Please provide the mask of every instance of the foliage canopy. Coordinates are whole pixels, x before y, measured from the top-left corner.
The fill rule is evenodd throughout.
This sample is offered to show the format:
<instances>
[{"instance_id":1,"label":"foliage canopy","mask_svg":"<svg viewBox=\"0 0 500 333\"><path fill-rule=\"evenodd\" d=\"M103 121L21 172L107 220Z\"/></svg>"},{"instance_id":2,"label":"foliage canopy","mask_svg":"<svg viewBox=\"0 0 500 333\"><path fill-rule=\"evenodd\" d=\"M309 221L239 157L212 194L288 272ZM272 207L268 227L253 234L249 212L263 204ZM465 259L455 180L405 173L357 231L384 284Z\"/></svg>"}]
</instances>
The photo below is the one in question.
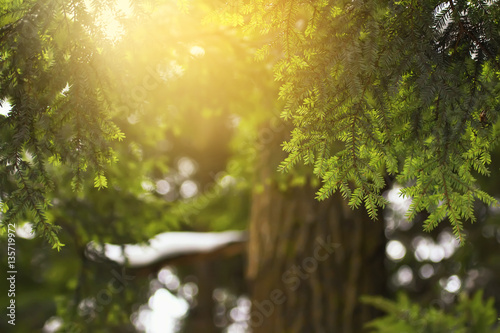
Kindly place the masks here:
<instances>
[{"instance_id":1,"label":"foliage canopy","mask_svg":"<svg viewBox=\"0 0 500 333\"><path fill-rule=\"evenodd\" d=\"M426 231L449 218L456 236L463 241L463 220L475 221L474 202L495 203L495 199L479 187L479 178L493 174L491 152L498 146L500 7L499 1L297 1L232 0L224 9L218 1L180 2L157 1L162 4L154 12L147 1L134 1L134 17L116 17L129 32L116 39L107 33L99 12L118 12L115 1L12 0L0 3L0 100L12 107L7 116L0 115L0 211L3 225L21 220L33 220L36 234L44 236L55 249L66 243L68 250L42 258L35 242L27 244L37 265L26 261L19 267L53 283L57 294L73 294L58 305L61 316L89 329L130 320L117 305L133 308L135 303L146 300L148 289L138 296L131 287L101 313L88 306L78 318L79 307L107 286L112 276L91 270L83 253L89 241L121 243L145 241L155 234L178 226L180 220L198 215L200 229L244 228L249 191L231 188L235 175L253 173L256 129L278 107L292 128L289 140L282 145L288 155L280 170L302 175L296 164L305 163L323 182L316 196L322 201L339 190L352 207L365 206L372 217L387 203L380 193L395 181L404 186L400 194L414 199L408 215L410 219L427 210ZM496 316L490 303L483 304L477 295L472 301L464 299L456 311L470 314L466 322L438 311L419 309L403 297L396 303L375 299L366 301L390 313L371 326L419 331L424 326L455 328L470 325L488 330ZM194 150L201 161L216 160L199 184L212 184L192 200L177 200L154 190L159 181L179 188L187 178L172 168L173 160ZM48 303L49 293L26 275L27 297L38 297ZM215 123L229 120L239 123L228 145L227 126ZM217 172L233 157L241 159L220 176ZM191 144L169 147L180 136L188 137ZM269 77L270 63L274 65L274 79L282 84L279 90ZM34 271L47 262L58 262L49 269ZM306 176L288 183L304 185ZM83 320L97 317L89 327ZM207 148L205 141L221 144ZM201 16L206 25L200 29ZM58 235L60 225L66 232Z\"/></svg>"},{"instance_id":2,"label":"foliage canopy","mask_svg":"<svg viewBox=\"0 0 500 333\"><path fill-rule=\"evenodd\" d=\"M477 175L489 175L490 153L498 141L498 130L500 61L498 56L500 3L493 1L233 1L224 9L209 16L208 20L245 28L249 32L268 35L273 38L256 53L259 58L280 53L280 59L274 69L275 80L282 82L279 95L286 105L281 116L293 124L290 139L282 145L288 156L280 168L287 172L299 161L313 165L315 174L324 181L317 198L323 200L339 190L352 207L365 206L373 219L386 202L381 193L391 178L404 185L401 194L414 199L407 216L412 220L418 212L429 211L424 228L429 231L448 218L457 237L463 239L463 220L475 221L473 203L478 199L488 204L495 204L495 199L477 187ZM31 211L35 221L35 229L57 248L62 245L57 238L57 227L47 220L44 212L48 206L47 193L53 186L46 165L68 164L73 171L71 186L76 191L81 191L87 169L93 170L93 185L100 189L108 186L104 166L117 161L113 140L123 140L125 135L116 123L130 114L119 108L129 102L111 91L125 90L127 73L118 69L127 62L112 45L96 13L103 9L113 10L113 2L92 2L93 10L88 11L86 1L6 1L1 6L1 55L2 63L0 98L13 106L8 117L3 117L0 163L4 224L13 221L26 211Z\"/></svg>"},{"instance_id":3,"label":"foliage canopy","mask_svg":"<svg viewBox=\"0 0 500 333\"><path fill-rule=\"evenodd\" d=\"M277 45L281 46L283 57L274 68L275 79L282 82L279 95L287 104L281 116L294 124L290 139L283 146L288 156L281 166L282 171L288 171L299 161L313 165L315 174L323 179L323 184L316 196L322 200L339 190L352 208L364 204L372 218L376 217L378 208L386 204L381 193L391 178L404 186L400 194L414 199L407 216L411 221L419 212L429 211L424 230L431 230L448 217L457 238L463 240L463 219L475 220L473 207L476 198L490 205L496 203L495 199L480 189L476 182L477 175L489 175L490 153L498 143L499 126L498 122L500 65L498 53L500 45L500 4L495 1L251 1L240 3L240 14L251 16L245 25L248 29L275 36L274 44L265 45L258 54L264 54Z\"/></svg>"}]
</instances>

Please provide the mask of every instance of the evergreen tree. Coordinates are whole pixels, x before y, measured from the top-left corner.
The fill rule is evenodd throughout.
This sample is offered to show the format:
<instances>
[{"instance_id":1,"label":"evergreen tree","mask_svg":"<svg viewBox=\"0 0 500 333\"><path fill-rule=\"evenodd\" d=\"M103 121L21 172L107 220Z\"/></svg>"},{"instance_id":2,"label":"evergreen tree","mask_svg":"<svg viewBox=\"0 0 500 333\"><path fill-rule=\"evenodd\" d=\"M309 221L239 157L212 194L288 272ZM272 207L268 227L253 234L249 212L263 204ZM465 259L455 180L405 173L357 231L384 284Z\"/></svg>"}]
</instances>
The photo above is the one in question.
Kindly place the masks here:
<instances>
[{"instance_id":1,"label":"evergreen tree","mask_svg":"<svg viewBox=\"0 0 500 333\"><path fill-rule=\"evenodd\" d=\"M499 45L499 3L494 1L251 1L238 6L240 11L232 15L246 15L245 28L274 36L274 42L261 48L260 53L265 54L273 47L280 47L284 56L274 68L275 79L282 82L279 96L287 103L282 116L293 124L290 139L283 145L288 156L281 165L281 170L288 171L300 160L314 166L314 173L324 181L316 197L323 201L338 190L353 208L364 205L372 218L376 218L377 210L387 204L380 192L387 184L386 175L403 185L401 195L414 199L407 216L411 221L421 210L430 212L423 228L430 231L445 219L449 220L457 237L463 242L463 220L475 220L473 204L478 199L490 205L497 201L478 187L476 176L490 174L491 152L498 142Z\"/></svg>"},{"instance_id":2,"label":"evergreen tree","mask_svg":"<svg viewBox=\"0 0 500 333\"><path fill-rule=\"evenodd\" d=\"M0 100L12 108L6 116L0 116L0 204L3 226L23 220L34 220L34 232L59 251L65 243L75 251L44 255L55 261L67 261L51 271L58 294L72 295L58 302L68 330L132 330L129 319L135 304L148 296L147 281L135 281L128 291L96 311L88 301L107 285L112 276L92 270L85 255L88 242L141 242L168 228L221 229L250 226L248 277L255 310L249 324L258 332L357 331L376 314L358 301L360 294L386 294L385 238L382 222L372 223L387 203L381 193L396 182L403 186L400 194L413 199L407 219L427 211L423 229L429 231L448 219L456 236L464 244L464 220L476 221L475 205L478 200L490 206L497 201L480 186L478 179L495 173L489 169L498 139L500 6L498 1L232 1L226 6L211 1L179 2L180 9L167 1L155 13L146 2L135 4L135 17L119 17L115 1L56 0L5 1L0 5ZM196 180L204 192L191 199L181 196L184 179L173 162L188 150L206 169L188 180ZM315 268L308 265L319 236L333 252ZM110 35L102 16L109 10L128 32L123 38ZM154 192L155 184L167 179L177 187L169 196ZM268 80L268 66L273 63L275 80L281 82L281 89ZM384 310L393 304L371 299ZM281 161L282 175L274 174ZM202 15L207 26L199 26Z\"/></svg>"}]
</instances>

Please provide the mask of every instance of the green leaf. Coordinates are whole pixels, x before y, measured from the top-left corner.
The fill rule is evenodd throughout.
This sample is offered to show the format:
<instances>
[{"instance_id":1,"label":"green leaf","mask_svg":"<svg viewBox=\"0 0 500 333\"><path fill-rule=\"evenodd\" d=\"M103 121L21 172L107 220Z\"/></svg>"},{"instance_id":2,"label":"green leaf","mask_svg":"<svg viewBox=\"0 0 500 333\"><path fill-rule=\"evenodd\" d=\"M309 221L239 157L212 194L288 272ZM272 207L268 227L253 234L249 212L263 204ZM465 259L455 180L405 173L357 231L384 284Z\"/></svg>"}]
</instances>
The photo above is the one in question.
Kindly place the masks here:
<instances>
[{"instance_id":1,"label":"green leaf","mask_svg":"<svg viewBox=\"0 0 500 333\"><path fill-rule=\"evenodd\" d=\"M97 174L94 179L94 187L99 189L100 190L104 188L107 188L108 184L107 183L107 178L102 174Z\"/></svg>"}]
</instances>

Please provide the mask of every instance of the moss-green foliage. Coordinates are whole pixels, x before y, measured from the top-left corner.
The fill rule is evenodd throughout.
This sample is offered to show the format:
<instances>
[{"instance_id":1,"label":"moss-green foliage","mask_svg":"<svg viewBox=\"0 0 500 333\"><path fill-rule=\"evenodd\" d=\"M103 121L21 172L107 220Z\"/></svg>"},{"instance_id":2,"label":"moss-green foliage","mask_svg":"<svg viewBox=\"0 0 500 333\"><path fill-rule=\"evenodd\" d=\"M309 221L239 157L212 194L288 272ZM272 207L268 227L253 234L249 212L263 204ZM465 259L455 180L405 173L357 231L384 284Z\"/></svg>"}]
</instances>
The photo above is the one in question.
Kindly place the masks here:
<instances>
[{"instance_id":1,"label":"moss-green foliage","mask_svg":"<svg viewBox=\"0 0 500 333\"><path fill-rule=\"evenodd\" d=\"M317 195L321 201L339 190L352 207L365 206L372 217L376 217L377 209L386 203L380 192L387 185L386 174L405 186L400 194L414 199L407 217L411 218L423 210L430 212L423 228L430 230L446 218L450 221L456 236L463 241L463 220L474 221L473 202L478 199L488 204L494 204L496 200L476 186L476 175L489 175L490 153L498 143L499 122L500 59L498 55L500 44L500 3L485 1L353 1L349 0L331 1L267 1L233 1L227 11L246 15L245 28L275 37L257 53L263 57L273 48L281 48L284 57L274 68L275 79L281 82L280 98L287 103L282 115L293 123L292 137L283 146L288 156L281 166L282 171L288 171L299 161L314 166L314 173L324 181Z\"/></svg>"},{"instance_id":2,"label":"moss-green foliage","mask_svg":"<svg viewBox=\"0 0 500 333\"><path fill-rule=\"evenodd\" d=\"M62 246L57 237L58 227L51 222L44 213L48 205L47 193L53 189L53 181L47 173L46 162L56 165L63 163L71 164L73 171L71 185L75 191L81 190L87 168L95 172L95 186L99 188L106 187L105 165L116 162L116 156L110 144L112 140L122 140L124 135L112 120L113 109L110 103L108 79L111 67L103 53L102 45L105 41L104 34L96 23L96 19L86 8L83 1L3 1L0 7L0 33L1 47L0 100L6 100L12 107L9 117L0 117L0 125L3 139L0 144L0 158L1 188L8 188L8 182L13 180L16 184L12 191L2 191L1 200L10 208L5 215L4 224L18 220L25 212L30 212L35 222L35 230L58 249ZM96 6L107 6L112 4L95 2Z\"/></svg>"},{"instance_id":3,"label":"moss-green foliage","mask_svg":"<svg viewBox=\"0 0 500 333\"><path fill-rule=\"evenodd\" d=\"M37 102L38 115L32 125L40 130L40 137L30 138L19 149L11 139L18 129L16 124L28 118L29 108L18 109L6 74L24 66L35 66L37 62L14 63L10 58L2 58L1 90L14 107L7 117L1 116L0 137L0 217L4 223L18 219L17 229L34 218L28 214L32 206L17 206L23 195L32 195L26 188L18 188L19 168L13 166L10 156L18 149L29 172L45 171L46 177L38 184L40 191L34 202L52 203L37 211L54 233L35 231L36 235L50 235L50 246L40 239L27 240L17 237L18 295L18 318L29 319L17 324L20 332L39 331L47 319L57 314L64 322L63 332L131 332L130 315L137 311L137 304L146 303L149 296L149 276L133 273L135 279L119 292L112 292L113 268L121 273L121 268L90 255L87 249L88 242L122 244L144 242L160 232L183 229L200 231L245 228L248 217L248 187L241 188L234 178L253 166L238 162L221 174L230 155L231 127L227 124L229 115L252 116L253 111L267 109L262 100L275 104L274 91L261 90L261 81L273 86L272 76L262 63L254 67L252 41L244 40L231 28L215 25L200 27L201 17L206 10L207 1L190 2L190 14L180 14L175 1L162 4L150 11L146 20L141 15L140 1L134 1L135 11L124 24L129 33L113 45L106 37L85 28L71 38L60 39L57 47L52 44L56 31L63 36L79 24L96 25L91 16L36 16L39 31L47 24L59 26L41 40L42 49L68 49L68 55L56 59L52 66L37 72L47 76L42 85L34 74L30 79L39 83L30 98ZM23 3L27 6L54 4L54 12L87 3L102 6L113 1L61 1L42 0ZM187 179L198 184L199 195L188 199L180 195L179 187ZM199 167L189 176L180 174L176 161L187 156ZM101 115L121 129L114 135L105 135L95 126L102 125ZM114 152L110 159L98 160L92 147L101 143ZM92 91L105 91L106 100L93 104ZM167 181L172 190L166 194L158 192L158 181ZM7 257L7 235L0 230L0 247ZM36 140L43 147L35 158L31 146ZM74 148L79 128L83 137L79 150ZM206 55L192 54L192 46L202 47ZM51 90L56 98L45 101L44 92ZM13 38L0 46L6 50L17 39ZM67 244L58 254L49 247ZM9 213L6 207L19 207L19 214ZM0 331L10 331L5 320L0 325ZM242 139L241 145L249 150L251 141ZM85 110L81 124L76 121L80 110ZM14 3L3 2L9 9L13 11ZM111 291L111 300L106 299L105 290ZM88 58L78 58L80 53L89 54ZM4 292L1 303L9 302ZM51 106L53 113L39 105ZM94 78L86 82L84 75ZM19 17L29 14L19 11ZM22 52L33 52L28 47Z\"/></svg>"},{"instance_id":4,"label":"moss-green foliage","mask_svg":"<svg viewBox=\"0 0 500 333\"><path fill-rule=\"evenodd\" d=\"M396 333L404 332L407 333L439 333L443 332L466 333L489 333L500 332L498 325L497 313L494 307L493 299L483 300L483 292L479 291L471 299L465 295L461 295L459 302L448 311L432 306L427 308L423 308L419 305L410 301L407 296L403 294L399 294L396 301L392 301L379 297L363 297L363 302L372 305L388 314L367 324L367 327L372 329L373 332Z\"/></svg>"},{"instance_id":5,"label":"moss-green foliage","mask_svg":"<svg viewBox=\"0 0 500 333\"><path fill-rule=\"evenodd\" d=\"M280 54L281 59L274 67L275 79L281 82L279 97L286 105L281 116L293 124L290 138L283 146L288 155L280 168L287 172L299 161L314 166L314 173L324 181L317 195L321 201L339 190L352 207L364 205L373 219L386 202L381 194L389 176L405 186L400 194L414 199L408 215L410 219L423 210L430 212L424 226L428 231L445 219L449 220L457 237L463 239L463 220L474 220L473 204L477 199L492 205L496 201L477 186L476 176L490 174L490 153L498 143L498 127L500 59L497 52L500 47L500 3L487 1L353 1L349 0L287 1L248 0L230 2L227 7L206 19L272 37L256 54L257 58ZM49 204L46 194L52 190L52 181L46 172L46 163L71 165L73 172L71 185L75 191L81 190L88 172L96 188L108 187L107 166L118 160L112 142L123 140L124 136L114 120L121 97L111 92L127 80L117 74L124 59L108 54L110 42L98 21L99 9L113 8L114 1L94 1L90 12L83 1L4 1L0 8L1 71L0 78L0 99L7 99L12 106L10 116L1 118L0 181L3 189L1 201L10 208L4 217L5 224L28 212L32 214L38 231L58 248L57 229L43 214ZM184 14L188 9L187 2L180 2Z\"/></svg>"},{"instance_id":6,"label":"moss-green foliage","mask_svg":"<svg viewBox=\"0 0 500 333\"><path fill-rule=\"evenodd\" d=\"M108 37L99 20L99 12L115 9L116 1L4 1L0 6L1 71L0 76L0 101L6 100L13 108L6 118L0 114L0 200L3 226L16 221L35 220L35 234L43 236L58 249L62 246L58 239L59 224L72 225L85 234L81 242L97 239L111 241L108 234L121 234L113 241L142 240L155 232L161 232L192 215L198 213L223 192L216 186L211 191L203 178L199 184L210 198L193 198L193 202L180 204L175 217L170 215L169 204L153 190L146 190L143 185L147 183L154 187L156 181L173 176L169 168L179 154L210 155L224 166L226 146L209 147L216 122L221 123L218 135L227 135L224 124L229 116L244 118L240 152L253 148L246 134L265 118L265 113L260 111L276 104L274 84L267 68L262 64L253 66L254 40L245 39L233 28L216 24L201 26L202 18L211 8L210 0L191 3L158 1L158 7L148 7L148 2L133 1L133 14L120 20L127 32L122 39L114 42ZM221 169L208 170L212 186L217 182L215 176ZM191 52L193 47L203 48L207 55L196 55ZM253 165L238 161L248 175ZM86 212L72 214L85 206L92 201ZM184 147L171 147L174 142L185 142ZM261 89L262 81L271 86L269 90ZM220 225L231 224L226 215ZM238 219L240 227L246 219ZM57 207L49 207L55 201Z\"/></svg>"}]
</instances>

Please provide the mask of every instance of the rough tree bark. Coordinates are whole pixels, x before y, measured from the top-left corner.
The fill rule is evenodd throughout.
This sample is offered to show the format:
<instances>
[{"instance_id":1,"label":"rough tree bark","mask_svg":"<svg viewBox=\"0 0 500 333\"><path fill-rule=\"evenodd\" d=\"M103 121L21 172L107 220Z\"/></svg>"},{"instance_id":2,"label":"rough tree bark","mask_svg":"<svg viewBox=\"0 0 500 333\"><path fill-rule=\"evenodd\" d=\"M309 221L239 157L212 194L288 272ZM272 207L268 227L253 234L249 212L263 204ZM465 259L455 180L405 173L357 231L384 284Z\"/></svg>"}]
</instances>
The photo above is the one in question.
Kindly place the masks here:
<instances>
[{"instance_id":1,"label":"rough tree bark","mask_svg":"<svg viewBox=\"0 0 500 333\"><path fill-rule=\"evenodd\" d=\"M315 200L315 189L310 186L289 188L282 192L274 181L276 168L283 157L279 145L281 141L277 134L273 141L260 151L260 165L257 178L266 185L263 191L255 192L253 196L249 234L247 277L251 285L252 308L250 323L254 333L311 332L328 332L353 333L362 332L362 325L377 315L376 311L359 303L359 296L366 294L386 295L386 276L384 265L386 239L382 220L372 221L363 208L352 210L338 194L323 202Z\"/></svg>"}]
</instances>

